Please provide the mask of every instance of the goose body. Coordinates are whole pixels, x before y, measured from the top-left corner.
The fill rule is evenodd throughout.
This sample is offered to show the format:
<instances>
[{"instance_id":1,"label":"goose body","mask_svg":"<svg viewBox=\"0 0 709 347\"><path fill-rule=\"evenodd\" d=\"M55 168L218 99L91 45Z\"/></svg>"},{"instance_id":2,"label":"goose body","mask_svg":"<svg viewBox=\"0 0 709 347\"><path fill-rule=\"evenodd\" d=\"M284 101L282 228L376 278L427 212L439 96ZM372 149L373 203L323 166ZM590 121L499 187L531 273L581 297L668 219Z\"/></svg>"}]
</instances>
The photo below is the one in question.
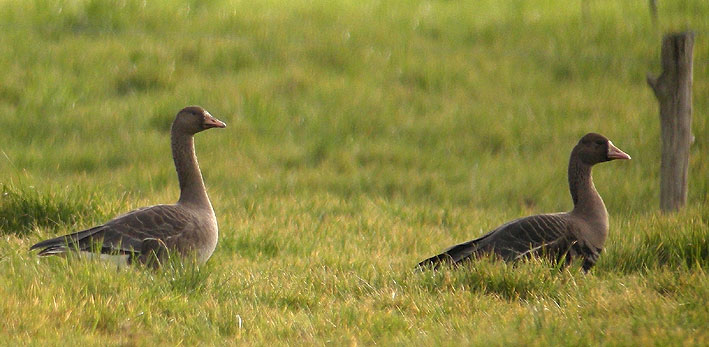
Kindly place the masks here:
<instances>
[{"instance_id":1,"label":"goose body","mask_svg":"<svg viewBox=\"0 0 709 347\"><path fill-rule=\"evenodd\" d=\"M171 134L172 153L180 185L181 194L177 203L170 205L158 205L141 208L117 217L99 226L40 242L32 246L31 250L40 249L39 256L45 256L65 253L69 251L77 251L87 256L104 258L123 264L138 262L158 265L167 252L175 253L184 258L192 257L201 265L208 260L216 247L218 235L217 220L207 194L194 150L193 135L199 132L211 128L225 128L225 124L213 117L203 108L196 106L189 106L179 111L172 125Z\"/></svg>"},{"instance_id":2,"label":"goose body","mask_svg":"<svg viewBox=\"0 0 709 347\"><path fill-rule=\"evenodd\" d=\"M555 261L563 260L567 263L576 258L582 259L583 270L587 271L594 266L602 251L608 232L608 215L602 199L596 190L591 175L591 167L598 163L618 159L631 159L628 155L613 145L611 141L599 134L589 133L580 140L571 153L568 170L569 186L575 208L571 212L534 215L514 220L503 225L476 239L453 246L442 253L429 258L417 264L421 268L437 268L444 264L459 264L485 254L494 254L506 261L512 261L535 255L544 255Z\"/></svg>"}]
</instances>

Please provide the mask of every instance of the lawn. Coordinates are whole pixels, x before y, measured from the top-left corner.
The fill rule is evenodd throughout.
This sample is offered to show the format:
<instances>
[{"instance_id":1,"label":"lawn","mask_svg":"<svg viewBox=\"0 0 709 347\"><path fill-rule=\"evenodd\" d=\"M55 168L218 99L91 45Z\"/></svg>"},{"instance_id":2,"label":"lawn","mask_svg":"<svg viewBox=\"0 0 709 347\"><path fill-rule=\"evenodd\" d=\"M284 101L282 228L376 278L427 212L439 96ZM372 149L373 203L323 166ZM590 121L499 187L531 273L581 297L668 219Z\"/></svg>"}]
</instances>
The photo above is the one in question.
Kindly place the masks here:
<instances>
[{"instance_id":1,"label":"lawn","mask_svg":"<svg viewBox=\"0 0 709 347\"><path fill-rule=\"evenodd\" d=\"M707 116L709 108L709 2L702 0L659 1L658 21L651 21L647 1L528 1L224 0L200 1L0 0L0 279L0 344L176 345L214 344L549 345L709 345L709 135ZM140 267L119 269L104 263L69 257L39 258L27 248L42 239L87 228L136 207L176 201L179 191L170 153L169 128L175 113L191 103L203 106L229 127L196 135L197 154L220 226L220 241L212 258L202 267L174 265L158 271ZM594 181L610 212L610 236L598 265L586 275L576 266L561 270L537 260L515 265L484 260L457 270L413 272L415 263L457 242L467 241L509 220L529 214L570 210L572 206L565 175L569 152L581 136L590 131L605 134L634 160L601 164L594 168ZM680 213L659 213L659 106L645 81L647 73L658 74L662 33L695 30L693 126L688 204Z\"/></svg>"}]
</instances>

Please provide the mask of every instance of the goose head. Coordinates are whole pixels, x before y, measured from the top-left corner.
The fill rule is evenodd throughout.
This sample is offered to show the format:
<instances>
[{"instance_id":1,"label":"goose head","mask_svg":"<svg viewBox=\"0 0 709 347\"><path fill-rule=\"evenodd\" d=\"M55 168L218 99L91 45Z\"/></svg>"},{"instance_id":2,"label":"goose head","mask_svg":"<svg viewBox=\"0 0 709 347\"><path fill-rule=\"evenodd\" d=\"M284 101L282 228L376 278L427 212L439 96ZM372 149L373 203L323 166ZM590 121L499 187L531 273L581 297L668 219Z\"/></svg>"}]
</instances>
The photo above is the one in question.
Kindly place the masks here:
<instances>
[{"instance_id":1,"label":"goose head","mask_svg":"<svg viewBox=\"0 0 709 347\"><path fill-rule=\"evenodd\" d=\"M602 135L595 133L588 133L581 138L572 152L572 156L576 156L585 164L590 166L599 163L618 159L623 160L628 160L632 158L627 154L615 146L614 146L612 142Z\"/></svg>"},{"instance_id":2,"label":"goose head","mask_svg":"<svg viewBox=\"0 0 709 347\"><path fill-rule=\"evenodd\" d=\"M211 128L225 128L226 124L212 116L212 115L200 106L188 106L178 112L172 126L172 131L192 135Z\"/></svg>"}]
</instances>

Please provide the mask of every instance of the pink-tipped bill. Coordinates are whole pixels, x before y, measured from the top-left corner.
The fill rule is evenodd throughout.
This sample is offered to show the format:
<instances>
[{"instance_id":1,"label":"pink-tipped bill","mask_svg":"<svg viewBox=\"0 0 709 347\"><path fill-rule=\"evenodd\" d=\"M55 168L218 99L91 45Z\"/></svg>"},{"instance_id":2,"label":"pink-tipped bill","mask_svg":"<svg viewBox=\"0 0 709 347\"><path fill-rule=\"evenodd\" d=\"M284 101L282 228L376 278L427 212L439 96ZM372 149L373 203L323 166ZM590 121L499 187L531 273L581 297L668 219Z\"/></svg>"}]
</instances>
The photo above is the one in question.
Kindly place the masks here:
<instances>
[{"instance_id":1,"label":"pink-tipped bill","mask_svg":"<svg viewBox=\"0 0 709 347\"><path fill-rule=\"evenodd\" d=\"M205 128L215 128L213 127L220 128L225 128L226 124L223 122L208 114L205 117L203 125L204 123Z\"/></svg>"},{"instance_id":2,"label":"pink-tipped bill","mask_svg":"<svg viewBox=\"0 0 709 347\"><path fill-rule=\"evenodd\" d=\"M614 146L612 142L608 140L608 150L607 157L612 160L614 159L629 160L632 158L627 154L618 148Z\"/></svg>"}]
</instances>

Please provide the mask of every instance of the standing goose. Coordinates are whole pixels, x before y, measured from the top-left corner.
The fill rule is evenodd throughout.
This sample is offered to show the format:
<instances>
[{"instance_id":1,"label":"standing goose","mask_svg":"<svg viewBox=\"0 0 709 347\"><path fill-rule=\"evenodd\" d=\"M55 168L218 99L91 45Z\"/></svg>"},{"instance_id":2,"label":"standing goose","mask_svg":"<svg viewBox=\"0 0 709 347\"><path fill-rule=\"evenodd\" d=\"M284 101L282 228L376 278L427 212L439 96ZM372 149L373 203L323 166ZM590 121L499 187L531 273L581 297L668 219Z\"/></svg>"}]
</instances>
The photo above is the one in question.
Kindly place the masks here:
<instances>
[{"instance_id":1,"label":"standing goose","mask_svg":"<svg viewBox=\"0 0 709 347\"><path fill-rule=\"evenodd\" d=\"M210 128L225 128L226 124L215 118L200 106L189 106L178 112L171 126L171 143L173 158L178 177L181 192L178 202L172 205L158 205L142 208L117 217L102 225L67 235L43 241L32 246L29 250L40 249L39 256L45 256L65 253L73 250L89 256L98 251L101 258L109 258L122 264L139 263L148 263L157 267L168 251L177 253L183 258L194 257L198 264L204 264L216 248L218 233L217 221L207 194L194 150L194 134Z\"/></svg>"},{"instance_id":2,"label":"standing goose","mask_svg":"<svg viewBox=\"0 0 709 347\"><path fill-rule=\"evenodd\" d=\"M551 261L558 261L564 258L566 265L574 258L583 258L583 271L588 271L596 262L602 250L608 231L608 217L606 208L593 183L591 172L592 166L598 163L619 159L631 159L628 155L613 145L611 141L599 134L589 133L582 137L571 153L568 170L569 187L574 205L573 210L565 213L543 214L521 218L505 224L476 239L453 246L442 253L418 263L419 268L437 268L444 264L457 264L482 255L493 253L508 262L533 255L545 255L551 257Z\"/></svg>"}]
</instances>

